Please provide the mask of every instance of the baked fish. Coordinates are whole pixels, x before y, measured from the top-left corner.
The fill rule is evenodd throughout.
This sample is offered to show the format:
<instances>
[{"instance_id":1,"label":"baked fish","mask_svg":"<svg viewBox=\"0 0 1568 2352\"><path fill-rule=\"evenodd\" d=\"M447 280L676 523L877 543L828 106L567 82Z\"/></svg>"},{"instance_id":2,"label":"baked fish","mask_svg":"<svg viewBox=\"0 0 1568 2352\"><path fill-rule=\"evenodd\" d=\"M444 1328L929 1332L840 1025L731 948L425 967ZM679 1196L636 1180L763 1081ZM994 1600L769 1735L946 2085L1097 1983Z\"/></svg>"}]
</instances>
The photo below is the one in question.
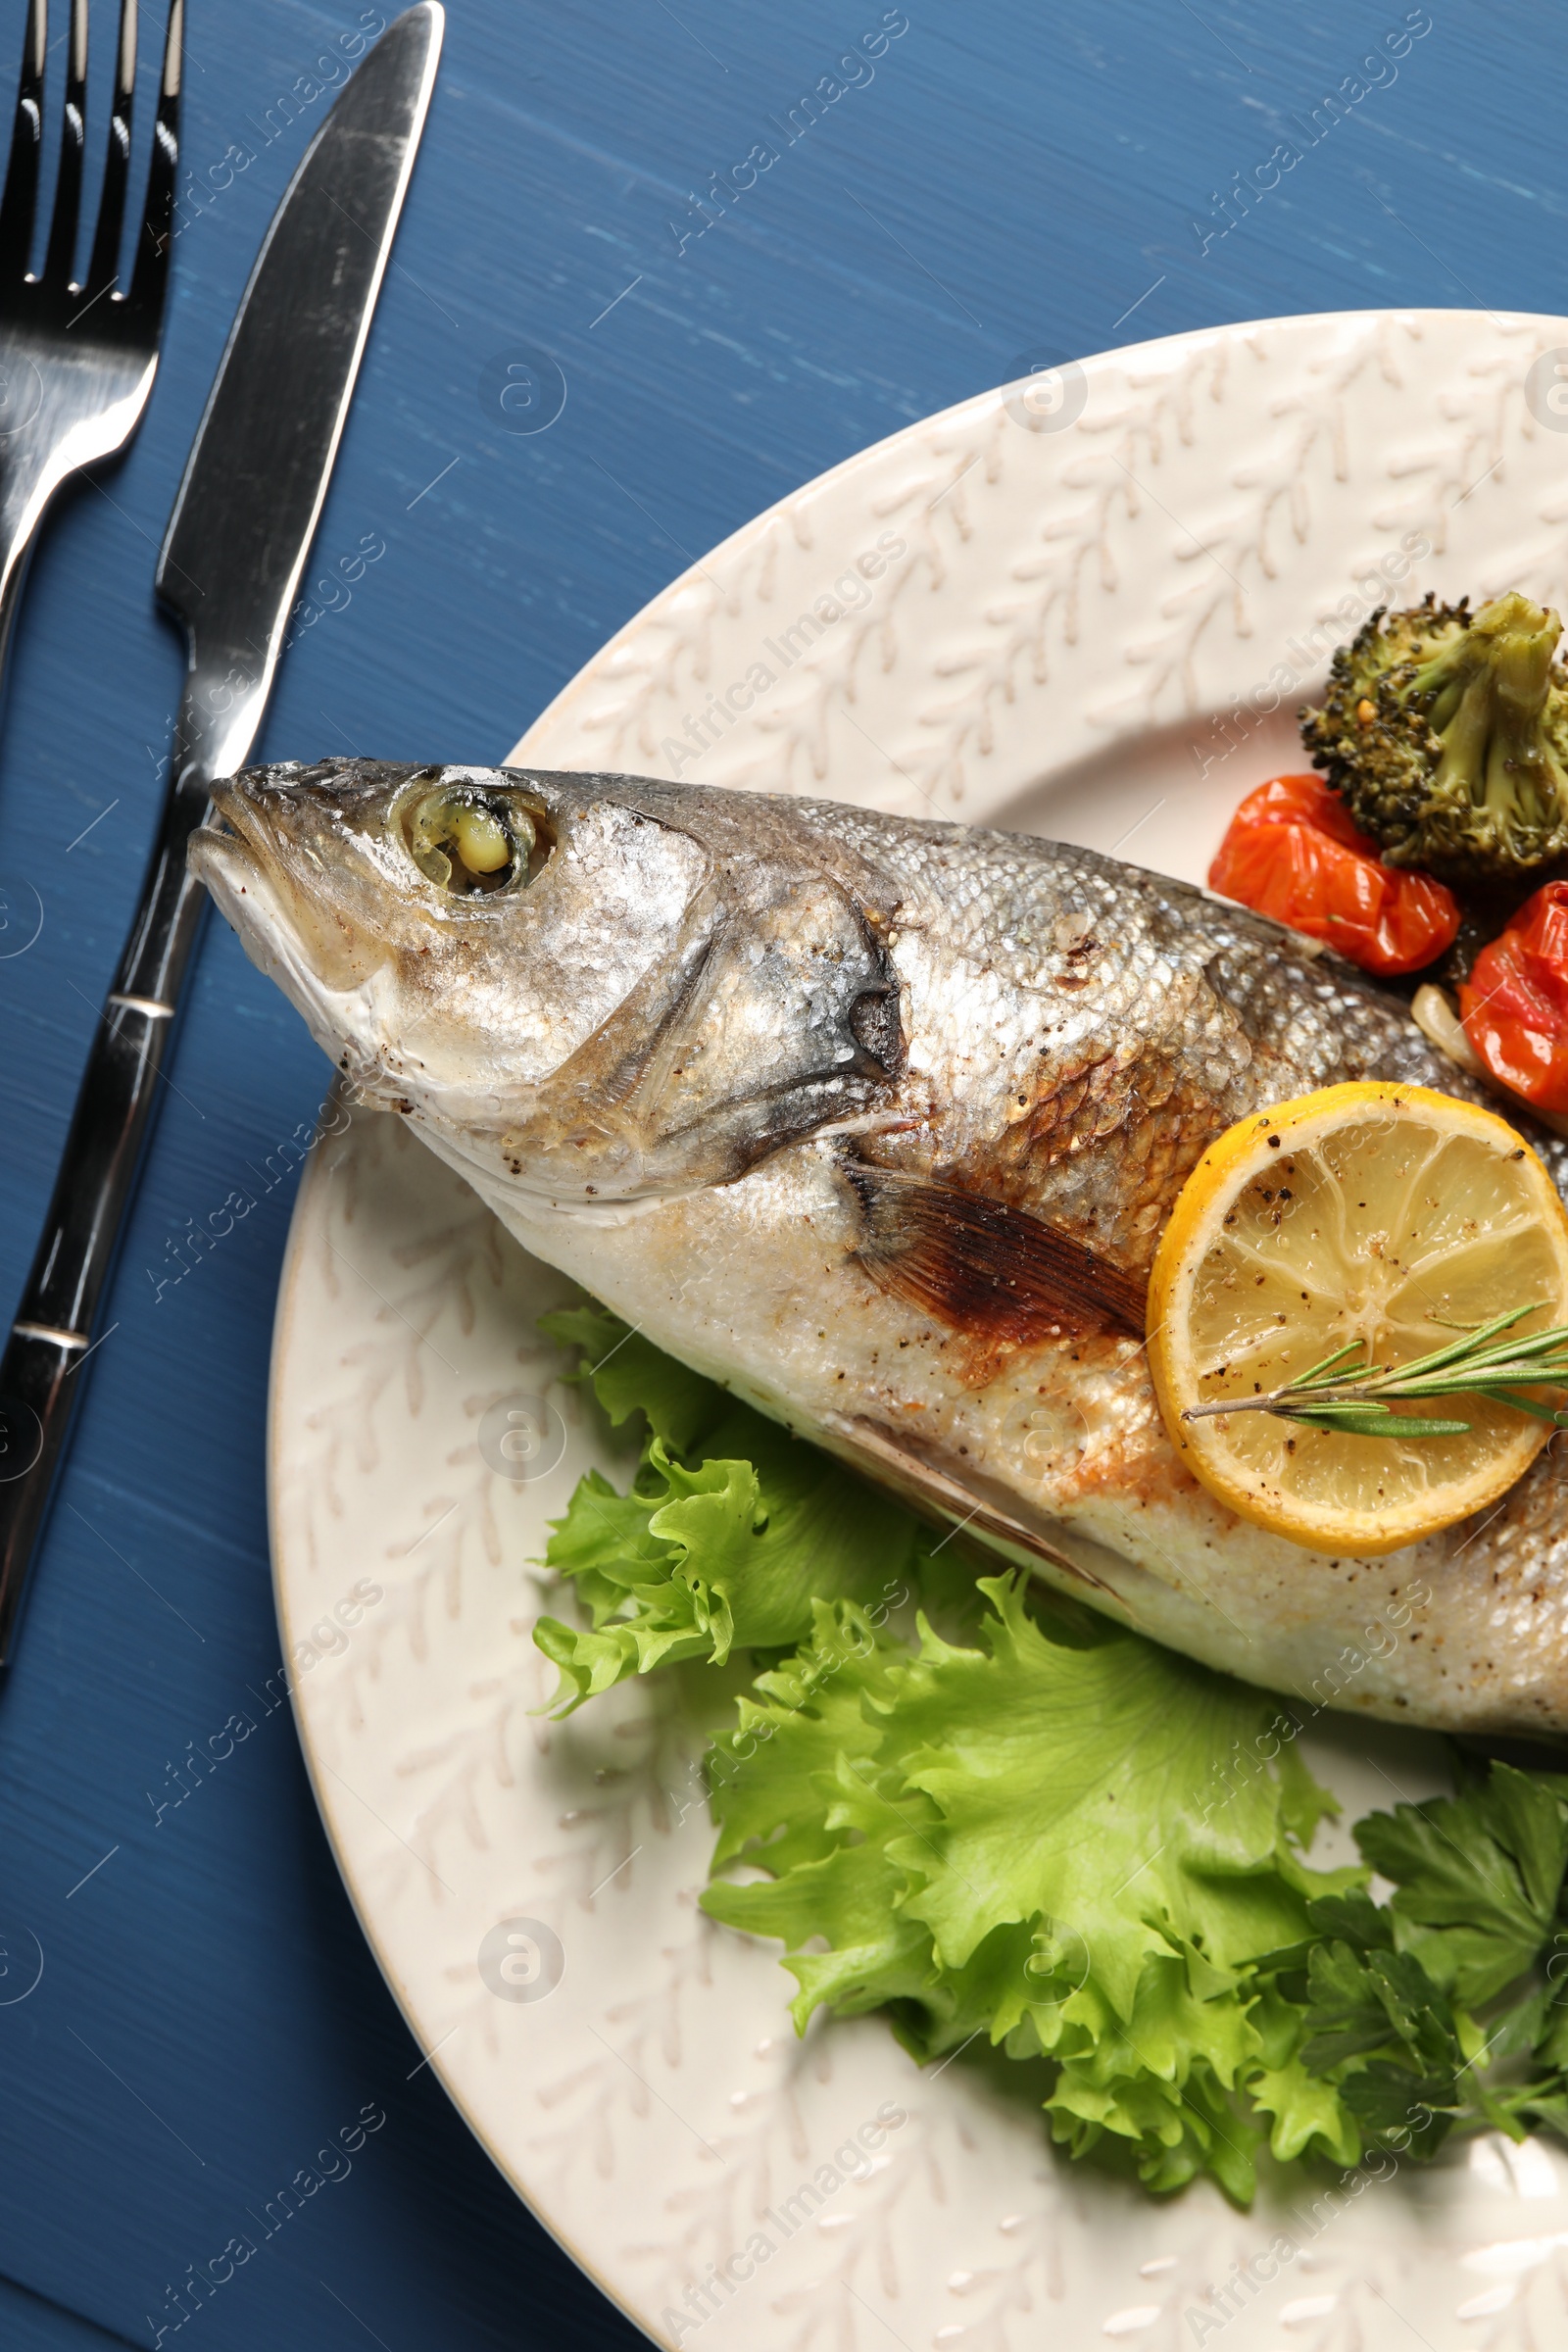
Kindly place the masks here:
<instances>
[{"instance_id":1,"label":"baked fish","mask_svg":"<svg viewBox=\"0 0 1568 2352\"><path fill-rule=\"evenodd\" d=\"M250 769L215 790L223 823L197 836L191 861L260 967L279 982L358 1096L406 1116L533 1253L564 1270L663 1348L925 1508L1168 1645L1270 1690L1408 1724L1544 1735L1568 1731L1568 1550L1554 1444L1492 1517L1377 1560L1325 1559L1230 1516L1179 1464L1156 1408L1142 1343L1147 1272L1175 1196L1208 1141L1247 1112L1348 1078L1387 1078L1485 1099L1422 1035L1401 1001L1269 919L1119 861L1036 838L630 777L350 760ZM1560 1190L1568 1179L1568 1145L1536 1136Z\"/></svg>"}]
</instances>

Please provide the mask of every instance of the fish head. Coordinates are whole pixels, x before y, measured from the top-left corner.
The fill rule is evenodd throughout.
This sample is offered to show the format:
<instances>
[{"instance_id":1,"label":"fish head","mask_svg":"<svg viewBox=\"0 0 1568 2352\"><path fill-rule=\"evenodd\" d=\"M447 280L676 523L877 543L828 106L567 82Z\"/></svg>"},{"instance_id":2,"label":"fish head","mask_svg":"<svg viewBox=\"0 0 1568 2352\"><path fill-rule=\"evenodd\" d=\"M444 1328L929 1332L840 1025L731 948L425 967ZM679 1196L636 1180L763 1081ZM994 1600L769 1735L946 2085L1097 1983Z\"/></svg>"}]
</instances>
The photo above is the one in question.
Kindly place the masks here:
<instances>
[{"instance_id":1,"label":"fish head","mask_svg":"<svg viewBox=\"0 0 1568 2352\"><path fill-rule=\"evenodd\" d=\"M897 981L886 950L887 895L821 837L781 816L800 805L631 778L464 766L416 767L362 760L250 768L214 787L220 821L195 836L190 860L259 966L280 984L360 1097L414 1117L447 1155L561 1205L616 1204L729 1181L799 1136L867 1113L899 1074L902 1052Z\"/></svg>"}]
</instances>

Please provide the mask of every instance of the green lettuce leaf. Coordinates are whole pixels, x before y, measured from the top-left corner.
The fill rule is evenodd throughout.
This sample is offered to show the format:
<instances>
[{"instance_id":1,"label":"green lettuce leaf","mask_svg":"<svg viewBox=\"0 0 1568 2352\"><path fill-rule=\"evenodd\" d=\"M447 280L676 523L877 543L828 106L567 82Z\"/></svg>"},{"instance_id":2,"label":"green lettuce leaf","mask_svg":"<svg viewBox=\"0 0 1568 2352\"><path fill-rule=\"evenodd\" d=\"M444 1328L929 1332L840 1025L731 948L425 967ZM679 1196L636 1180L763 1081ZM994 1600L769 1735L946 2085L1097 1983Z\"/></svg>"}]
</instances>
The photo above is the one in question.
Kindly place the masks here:
<instances>
[{"instance_id":1,"label":"green lettuce leaf","mask_svg":"<svg viewBox=\"0 0 1568 2352\"><path fill-rule=\"evenodd\" d=\"M853 1598L885 1614L909 1595L916 1554L917 1523L902 1507L721 1389L674 1362L602 1309L581 1307L540 1319L550 1336L582 1348L595 1394L616 1427L641 1413L648 1430L630 1492L622 1495L597 1471L580 1480L564 1517L554 1524L545 1563L572 1584L591 1620L586 1630L546 1615L535 1628L534 1641L561 1672L551 1708L562 1715L631 1675L693 1658L722 1664L735 1649L787 1649L810 1633L814 1600Z\"/></svg>"},{"instance_id":2,"label":"green lettuce leaf","mask_svg":"<svg viewBox=\"0 0 1568 2352\"><path fill-rule=\"evenodd\" d=\"M1307 1925L1302 1894L1280 1873L1280 1782L1257 1752L1274 1710L1265 1695L1198 1668L1106 1620L1082 1640L1064 1641L1030 1618L1014 1582L983 1580L998 1614L983 1627L984 1649L956 1649L924 1629L919 1656L900 1677L898 1708L907 1783L934 1797L944 1824L938 1840L900 1840L895 1853L910 1877L909 1909L928 1924L943 1963L960 1966L993 1921L1048 1917L1070 1924L1095 1953L1096 1974L1121 2014L1129 2016L1145 1957L1172 1950L1191 1956L1190 1974L1216 1992L1232 1982L1237 1966L1300 1935ZM1229 1776L1215 1760L1243 1760Z\"/></svg>"},{"instance_id":3,"label":"green lettuce leaf","mask_svg":"<svg viewBox=\"0 0 1568 2352\"><path fill-rule=\"evenodd\" d=\"M721 1418L729 1400L724 1390L660 1350L640 1333L595 1302L585 1301L577 1307L550 1312L538 1318L541 1332L562 1347L577 1348L583 1360L576 1377L591 1384L598 1401L617 1429L641 1413L653 1433L679 1453Z\"/></svg>"},{"instance_id":4,"label":"green lettuce leaf","mask_svg":"<svg viewBox=\"0 0 1568 2352\"><path fill-rule=\"evenodd\" d=\"M1250 2015L1262 1993L1254 1963L1310 1936L1307 1902L1356 1876L1309 1872L1288 1842L1287 1813L1321 1809L1301 1770L1286 1785L1264 1757L1273 1702L1109 1623L1043 1600L1031 1611L1015 1579L980 1580L988 1603L976 1647L947 1642L922 1620L918 1653L846 1602L818 1608L809 1645L758 1681L735 1733L716 1740L711 1768L717 1870L740 1858L770 1874L748 1885L715 1878L702 1899L710 1916L785 1942L799 2027L823 2003L844 2015L885 2005L901 2038L921 2059L943 2055L980 2032L1017 2057L1050 2057L1059 2070L1048 2106L1055 2135L1080 2155L1108 2137L1125 2143L1149 2185L1170 2189L1206 2168L1242 2202L1250 2196L1258 2147L1267 2134L1348 2161L1355 2131L1333 2089L1293 2071L1299 2012L1269 2034ZM1266 2074L1273 2077L1259 2116L1244 2094Z\"/></svg>"}]
</instances>

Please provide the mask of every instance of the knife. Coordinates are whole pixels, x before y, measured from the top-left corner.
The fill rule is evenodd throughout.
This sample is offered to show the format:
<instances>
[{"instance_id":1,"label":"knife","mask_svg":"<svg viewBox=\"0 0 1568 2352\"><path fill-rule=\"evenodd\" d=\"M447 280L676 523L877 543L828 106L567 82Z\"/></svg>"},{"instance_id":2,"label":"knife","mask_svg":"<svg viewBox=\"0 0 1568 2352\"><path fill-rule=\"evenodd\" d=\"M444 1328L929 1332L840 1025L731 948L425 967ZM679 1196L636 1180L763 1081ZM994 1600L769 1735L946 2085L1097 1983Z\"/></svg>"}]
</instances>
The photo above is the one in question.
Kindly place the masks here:
<instances>
[{"instance_id":1,"label":"knife","mask_svg":"<svg viewBox=\"0 0 1568 2352\"><path fill-rule=\"evenodd\" d=\"M260 725L328 482L430 98L445 21L438 0L423 0L396 19L352 75L311 143L273 216L236 316L176 496L155 577L158 594L187 629L188 659L161 827L135 918L92 1044L37 1252L0 1364L0 1667L8 1662L28 1567L40 1536L151 1117L207 896L186 874L186 843L209 813L209 785L243 764Z\"/></svg>"}]
</instances>

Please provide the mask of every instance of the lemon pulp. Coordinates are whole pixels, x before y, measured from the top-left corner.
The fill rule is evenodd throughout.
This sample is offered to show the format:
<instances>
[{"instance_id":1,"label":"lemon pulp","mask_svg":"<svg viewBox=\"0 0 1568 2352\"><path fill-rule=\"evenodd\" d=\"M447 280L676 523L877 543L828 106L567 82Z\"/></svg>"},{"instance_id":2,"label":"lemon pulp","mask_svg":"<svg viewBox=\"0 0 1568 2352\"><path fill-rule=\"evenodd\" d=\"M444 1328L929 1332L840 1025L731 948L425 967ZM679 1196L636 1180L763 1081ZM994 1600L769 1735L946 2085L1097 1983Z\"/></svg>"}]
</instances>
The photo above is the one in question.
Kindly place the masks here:
<instances>
[{"instance_id":1,"label":"lemon pulp","mask_svg":"<svg viewBox=\"0 0 1568 2352\"><path fill-rule=\"evenodd\" d=\"M1493 1114L1428 1090L1364 1083L1331 1089L1243 1120L1207 1152L1179 1199L1161 1243L1151 1287L1151 1361L1166 1421L1190 1468L1241 1514L1316 1549L1376 1554L1439 1530L1488 1503L1521 1476L1549 1433L1542 1423L1476 1394L1393 1404L1393 1415L1454 1418L1470 1424L1464 1435L1401 1440L1312 1429L1261 1411L1184 1420L1189 1406L1275 1391L1354 1341L1368 1363L1394 1366L1429 1352L1511 1306L1531 1304L1520 1334L1568 1321L1568 1220L1544 1167L1511 1128Z\"/></svg>"}]
</instances>

